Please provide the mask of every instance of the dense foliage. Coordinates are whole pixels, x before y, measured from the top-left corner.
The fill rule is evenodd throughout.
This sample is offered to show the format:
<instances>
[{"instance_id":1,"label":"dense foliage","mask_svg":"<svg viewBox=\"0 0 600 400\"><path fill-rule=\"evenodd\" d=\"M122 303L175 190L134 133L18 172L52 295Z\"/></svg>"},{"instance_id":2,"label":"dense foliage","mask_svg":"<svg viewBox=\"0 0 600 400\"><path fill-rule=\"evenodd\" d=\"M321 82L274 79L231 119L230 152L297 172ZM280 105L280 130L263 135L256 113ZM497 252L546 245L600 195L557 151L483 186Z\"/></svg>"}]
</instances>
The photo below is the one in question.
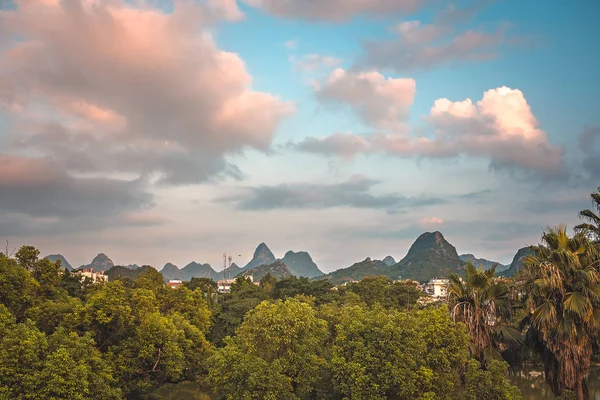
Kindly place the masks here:
<instances>
[{"instance_id":1,"label":"dense foliage","mask_svg":"<svg viewBox=\"0 0 600 400\"><path fill-rule=\"evenodd\" d=\"M41 258L35 248L26 245L12 259L0 254L0 399L142 399L165 398L176 392L200 399L376 399L463 398L471 393L497 393L496 399L517 399L518 391L506 382L506 364L484 371L478 362L475 369L468 354L468 337L463 325L452 322L446 309L434 306L426 308L416 305L422 294L414 284L393 281L385 277L370 277L360 282L333 288L330 282L291 277L280 281L267 274L257 285L242 277L238 278L229 294L218 294L211 279L194 279L176 290L166 286L160 273L149 267L133 278L124 275L107 283L82 282L78 275L61 269L60 264ZM483 383L474 374L494 375Z\"/></svg>"},{"instance_id":2,"label":"dense foliage","mask_svg":"<svg viewBox=\"0 0 600 400\"><path fill-rule=\"evenodd\" d=\"M397 281L385 276L371 276L356 282L334 287L332 281L290 277L279 280L268 273L256 283L239 276L228 294L219 294L214 280L195 277L177 289L166 286L162 275L151 267L115 276L109 282L93 283L63 269L59 261L41 260L35 247L23 246L12 258L0 252L0 399L154 399L165 398L224 399L355 399L521 399L520 391L507 380L508 361L515 367L526 361L543 363L547 382L559 398L586 399L585 380L593 357L600 359L600 250L597 215L587 209L580 215L587 220L570 236L564 227L546 229L539 246L534 246L516 280L494 277L494 268L484 271L467 264L464 279L452 273L448 290L448 305L429 300L413 281ZM599 212L598 194L591 195Z\"/></svg>"}]
</instances>

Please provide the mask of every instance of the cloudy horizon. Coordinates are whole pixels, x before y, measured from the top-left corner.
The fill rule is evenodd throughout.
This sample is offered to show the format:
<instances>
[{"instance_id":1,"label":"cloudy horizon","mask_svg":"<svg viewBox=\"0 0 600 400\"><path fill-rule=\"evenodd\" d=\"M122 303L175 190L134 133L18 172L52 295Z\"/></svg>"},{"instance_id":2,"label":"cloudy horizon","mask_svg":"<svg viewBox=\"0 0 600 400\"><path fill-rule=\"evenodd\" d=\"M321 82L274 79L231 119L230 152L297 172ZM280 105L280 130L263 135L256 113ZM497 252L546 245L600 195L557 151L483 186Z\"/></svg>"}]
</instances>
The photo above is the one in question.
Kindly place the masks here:
<instances>
[{"instance_id":1,"label":"cloudy horizon","mask_svg":"<svg viewBox=\"0 0 600 400\"><path fill-rule=\"evenodd\" d=\"M160 268L169 261L181 267L195 260L221 270L223 252L231 253L237 265L246 265L258 244L264 241L279 259L289 250L309 252L320 269L327 273L365 259L402 258L422 232L440 231L459 252L508 264L519 248L537 243L544 227L565 222L570 228L579 223L578 212L591 205L589 196L600 184L599 50L593 50L600 7L595 1L548 2L541 13L535 0L457 1L450 5L434 0L288 0L41 0L0 2L0 238L12 247L34 244L45 255L62 253L74 267L89 263L99 253L106 253L117 265L148 264Z\"/></svg>"}]
</instances>

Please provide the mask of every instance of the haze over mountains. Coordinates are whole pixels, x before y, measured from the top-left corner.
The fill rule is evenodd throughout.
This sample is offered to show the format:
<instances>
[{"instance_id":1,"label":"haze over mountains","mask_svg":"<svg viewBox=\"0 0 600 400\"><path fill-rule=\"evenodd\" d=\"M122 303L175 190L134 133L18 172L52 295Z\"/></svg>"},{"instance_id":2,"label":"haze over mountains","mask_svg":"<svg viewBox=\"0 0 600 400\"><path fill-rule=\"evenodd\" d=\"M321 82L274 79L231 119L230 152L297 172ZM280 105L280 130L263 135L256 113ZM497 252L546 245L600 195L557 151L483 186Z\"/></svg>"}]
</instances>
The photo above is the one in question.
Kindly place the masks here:
<instances>
[{"instance_id":1,"label":"haze over mountains","mask_svg":"<svg viewBox=\"0 0 600 400\"><path fill-rule=\"evenodd\" d=\"M510 265L504 265L495 261L491 261L484 258L478 258L471 254L463 254L459 256L461 260L466 261L464 262L469 262L475 266L480 267L485 270L489 269L496 265L496 271L499 272L508 269Z\"/></svg>"},{"instance_id":2,"label":"haze over mountains","mask_svg":"<svg viewBox=\"0 0 600 400\"><path fill-rule=\"evenodd\" d=\"M278 259L264 242L259 244L255 250L252 259L242 268L233 263L226 270L224 275L222 268L219 272L209 264L193 261L181 268L169 262L160 270L166 280L178 279L187 281L194 277L218 280L224 277L234 278L240 275L251 276L258 281L268 273L278 278L293 276L317 279L327 279L334 283L341 283L352 280L359 280L368 275L383 275L395 279L411 279L424 282L437 277L446 277L449 272L463 274L466 262L470 262L477 267L488 269L497 264L497 274L505 276L511 276L522 267L522 258L532 253L528 247L519 250L509 267L484 258L479 258L472 254L463 254L459 256L455 247L447 241L440 231L422 233L412 245L405 256L398 262L391 256L387 256L382 260L367 258L350 266L325 274L320 270L308 252L304 251L295 252L291 250L287 251L282 259ZM134 277L148 266L139 267L135 264L115 267L113 262L105 253L100 253L88 264L79 268L92 268L98 271L112 270L108 277L127 276ZM65 258L58 253L46 257L53 261L59 259L64 267L73 269Z\"/></svg>"}]
</instances>

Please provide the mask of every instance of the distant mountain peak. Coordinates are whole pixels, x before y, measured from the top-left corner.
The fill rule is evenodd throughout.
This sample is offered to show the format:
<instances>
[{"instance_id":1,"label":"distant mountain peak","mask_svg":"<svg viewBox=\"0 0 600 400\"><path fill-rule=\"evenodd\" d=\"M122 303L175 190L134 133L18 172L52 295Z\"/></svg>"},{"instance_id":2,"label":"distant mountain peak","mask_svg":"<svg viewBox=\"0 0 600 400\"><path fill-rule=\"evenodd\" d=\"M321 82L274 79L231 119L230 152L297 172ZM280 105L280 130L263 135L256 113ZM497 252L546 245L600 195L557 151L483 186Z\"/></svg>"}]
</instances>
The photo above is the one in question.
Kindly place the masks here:
<instances>
[{"instance_id":1,"label":"distant mountain peak","mask_svg":"<svg viewBox=\"0 0 600 400\"><path fill-rule=\"evenodd\" d=\"M390 255L388 255L382 260L386 265L391 266L395 264L396 264L396 260Z\"/></svg>"},{"instance_id":2,"label":"distant mountain peak","mask_svg":"<svg viewBox=\"0 0 600 400\"><path fill-rule=\"evenodd\" d=\"M171 269L175 269L179 270L179 267L169 262L164 265L163 269L167 268Z\"/></svg>"},{"instance_id":3,"label":"distant mountain peak","mask_svg":"<svg viewBox=\"0 0 600 400\"><path fill-rule=\"evenodd\" d=\"M212 268L211 265L207 263L203 264L193 261L192 261L180 270L180 275L182 280L187 281L194 277L200 278L204 277L213 279L214 280L218 280L221 275Z\"/></svg>"},{"instance_id":4,"label":"distant mountain peak","mask_svg":"<svg viewBox=\"0 0 600 400\"><path fill-rule=\"evenodd\" d=\"M254 252L252 260L242 268L245 270L265 264L271 264L275 262L276 258L268 247L263 241L257 247Z\"/></svg>"},{"instance_id":5,"label":"distant mountain peak","mask_svg":"<svg viewBox=\"0 0 600 400\"><path fill-rule=\"evenodd\" d=\"M289 250L281 261L286 265L289 270L294 276L311 278L324 274L319 269L308 252L304 251L295 252L291 250Z\"/></svg>"},{"instance_id":6,"label":"distant mountain peak","mask_svg":"<svg viewBox=\"0 0 600 400\"><path fill-rule=\"evenodd\" d=\"M387 276L395 279L397 276L383 261L373 260L368 256L365 260L355 263L349 267L340 269L337 270L322 276L323 279L327 279L333 284L338 284L351 281L359 281L368 276Z\"/></svg>"},{"instance_id":7,"label":"distant mountain peak","mask_svg":"<svg viewBox=\"0 0 600 400\"><path fill-rule=\"evenodd\" d=\"M243 271L237 276L252 276L254 282L257 282L268 274L278 279L284 279L293 276L286 264L280 260L279 260L269 264L262 264L258 266Z\"/></svg>"},{"instance_id":8,"label":"distant mountain peak","mask_svg":"<svg viewBox=\"0 0 600 400\"><path fill-rule=\"evenodd\" d=\"M169 281L170 280L181 279L182 275L181 270L175 265L171 263L166 263L160 271L163 276L165 280Z\"/></svg>"},{"instance_id":9,"label":"distant mountain peak","mask_svg":"<svg viewBox=\"0 0 600 400\"><path fill-rule=\"evenodd\" d=\"M47 259L52 262L56 262L56 261L60 260L61 264L61 266L65 268L70 271L74 269L62 254L52 254L45 257L43 258Z\"/></svg>"},{"instance_id":10,"label":"distant mountain peak","mask_svg":"<svg viewBox=\"0 0 600 400\"><path fill-rule=\"evenodd\" d=\"M113 267L114 267L114 263L107 255L103 253L99 253L92 261L89 265L83 265L78 269L86 269L91 268L96 271L107 271Z\"/></svg>"},{"instance_id":11,"label":"distant mountain peak","mask_svg":"<svg viewBox=\"0 0 600 400\"><path fill-rule=\"evenodd\" d=\"M509 277L515 276L523 267L523 262L526 257L535 254L532 247L529 246L519 249L513 258L512 262L509 268L501 273L501 275Z\"/></svg>"},{"instance_id":12,"label":"distant mountain peak","mask_svg":"<svg viewBox=\"0 0 600 400\"><path fill-rule=\"evenodd\" d=\"M499 272L503 270L509 268L497 262L488 260L484 258L476 258L473 254L467 253L468 254L463 254L459 256L462 261L471 263L474 266L479 268L480 267L485 270L489 269L496 265L496 272Z\"/></svg>"},{"instance_id":13,"label":"distant mountain peak","mask_svg":"<svg viewBox=\"0 0 600 400\"><path fill-rule=\"evenodd\" d=\"M436 231L434 232L426 232L420 235L411 246L406 256L400 261L392 267L403 279L413 279L424 282L436 277L448 276L448 272L463 273L465 262L460 259L455 247L446 240L441 232Z\"/></svg>"}]
</instances>

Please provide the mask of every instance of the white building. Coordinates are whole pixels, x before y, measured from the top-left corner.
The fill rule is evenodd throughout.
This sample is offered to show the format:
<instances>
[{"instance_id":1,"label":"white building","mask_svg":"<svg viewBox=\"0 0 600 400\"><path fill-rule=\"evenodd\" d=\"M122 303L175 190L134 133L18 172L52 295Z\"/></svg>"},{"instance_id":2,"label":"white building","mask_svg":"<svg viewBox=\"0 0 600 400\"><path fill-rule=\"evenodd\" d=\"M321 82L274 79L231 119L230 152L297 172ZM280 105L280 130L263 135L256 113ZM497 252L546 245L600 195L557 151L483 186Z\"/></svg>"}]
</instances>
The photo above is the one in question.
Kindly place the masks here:
<instances>
[{"instance_id":1,"label":"white building","mask_svg":"<svg viewBox=\"0 0 600 400\"><path fill-rule=\"evenodd\" d=\"M447 296L447 289L449 284L449 280L447 279L434 278L427 283L424 287L426 293L437 299L445 300Z\"/></svg>"},{"instance_id":2,"label":"white building","mask_svg":"<svg viewBox=\"0 0 600 400\"><path fill-rule=\"evenodd\" d=\"M89 269L83 269L74 271L74 273L79 275L83 279L82 280L86 278L90 279L93 283L100 282L108 282L108 276L104 274L104 271L95 272L92 268L87 268Z\"/></svg>"},{"instance_id":3,"label":"white building","mask_svg":"<svg viewBox=\"0 0 600 400\"><path fill-rule=\"evenodd\" d=\"M235 279L223 279L217 281L217 288L219 293L230 293L232 284L237 280ZM244 278L248 279L256 285L260 284L258 283L260 282L254 282L253 278L250 274L250 276L244 276Z\"/></svg>"},{"instance_id":4,"label":"white building","mask_svg":"<svg viewBox=\"0 0 600 400\"><path fill-rule=\"evenodd\" d=\"M231 286L235 281L235 279L223 279L217 281L217 288L219 293L230 293L231 291Z\"/></svg>"},{"instance_id":5,"label":"white building","mask_svg":"<svg viewBox=\"0 0 600 400\"><path fill-rule=\"evenodd\" d=\"M173 288L177 288L182 286L183 284L184 283L180 280L168 280L170 281L166 284L170 287Z\"/></svg>"}]
</instances>

